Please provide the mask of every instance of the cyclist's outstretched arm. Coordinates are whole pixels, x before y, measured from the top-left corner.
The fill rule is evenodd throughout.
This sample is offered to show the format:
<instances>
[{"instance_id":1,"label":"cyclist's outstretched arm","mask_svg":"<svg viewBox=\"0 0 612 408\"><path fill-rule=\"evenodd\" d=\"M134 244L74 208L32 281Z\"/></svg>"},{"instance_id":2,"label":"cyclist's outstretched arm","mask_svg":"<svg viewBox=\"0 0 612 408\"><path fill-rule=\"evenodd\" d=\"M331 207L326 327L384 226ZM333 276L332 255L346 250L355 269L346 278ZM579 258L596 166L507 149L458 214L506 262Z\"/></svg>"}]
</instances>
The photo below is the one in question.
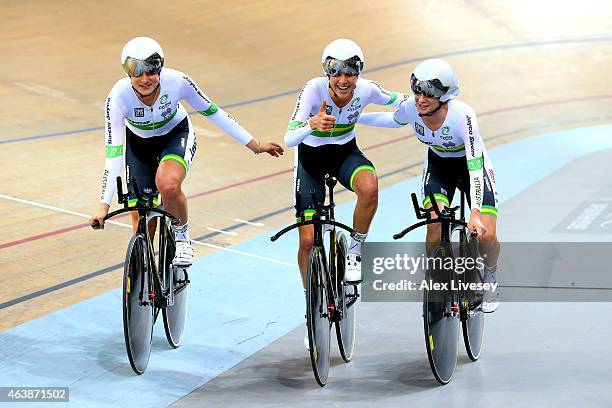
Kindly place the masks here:
<instances>
[{"instance_id":1,"label":"cyclist's outstretched arm","mask_svg":"<svg viewBox=\"0 0 612 408\"><path fill-rule=\"evenodd\" d=\"M185 100L195 109L226 133L248 148L256 154L266 152L275 157L282 155L284 150L280 145L274 142L266 142L258 141L231 116L207 97L189 76L183 74L183 81L181 84L181 97Z\"/></svg>"},{"instance_id":2,"label":"cyclist's outstretched arm","mask_svg":"<svg viewBox=\"0 0 612 408\"><path fill-rule=\"evenodd\" d=\"M104 218L108 213L112 199L116 189L116 178L120 175L124 160L124 129L123 120L125 116L123 108L114 94L112 89L105 102L105 145L106 153L105 166L102 179L101 196L101 201L98 210L90 218L90 224L94 225L97 220L102 230L104 227Z\"/></svg>"}]
</instances>

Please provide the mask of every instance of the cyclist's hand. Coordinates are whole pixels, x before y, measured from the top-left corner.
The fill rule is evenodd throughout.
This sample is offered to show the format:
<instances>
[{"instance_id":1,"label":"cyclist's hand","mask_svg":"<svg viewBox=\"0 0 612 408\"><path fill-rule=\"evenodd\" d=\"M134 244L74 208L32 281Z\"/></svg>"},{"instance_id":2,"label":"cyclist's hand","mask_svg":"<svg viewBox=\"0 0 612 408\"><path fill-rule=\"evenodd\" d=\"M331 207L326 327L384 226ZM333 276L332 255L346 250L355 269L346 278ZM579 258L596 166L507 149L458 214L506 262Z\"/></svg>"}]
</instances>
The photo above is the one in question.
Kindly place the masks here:
<instances>
[{"instance_id":1,"label":"cyclist's hand","mask_svg":"<svg viewBox=\"0 0 612 408\"><path fill-rule=\"evenodd\" d=\"M487 230L483 223L481 222L479 214L475 212L472 212L470 219L468 223L468 230L471 232L475 232L477 233L477 237L481 237L485 235Z\"/></svg>"},{"instance_id":2,"label":"cyclist's hand","mask_svg":"<svg viewBox=\"0 0 612 408\"><path fill-rule=\"evenodd\" d=\"M265 141L267 142L261 142L261 152L265 152L269 154L274 157L278 157L282 155L283 155L284 151L283 147L277 143L269 141Z\"/></svg>"},{"instance_id":3,"label":"cyclist's hand","mask_svg":"<svg viewBox=\"0 0 612 408\"><path fill-rule=\"evenodd\" d=\"M104 217L108 214L109 206L108 204L101 204L100 207L97 212L92 215L89 220L90 224L91 225L93 229L104 229Z\"/></svg>"},{"instance_id":4,"label":"cyclist's hand","mask_svg":"<svg viewBox=\"0 0 612 408\"><path fill-rule=\"evenodd\" d=\"M324 100L321 105L318 114L310 118L309 122L311 129L323 132L331 132L336 122L336 118L334 116L326 114L326 100Z\"/></svg>"}]
</instances>

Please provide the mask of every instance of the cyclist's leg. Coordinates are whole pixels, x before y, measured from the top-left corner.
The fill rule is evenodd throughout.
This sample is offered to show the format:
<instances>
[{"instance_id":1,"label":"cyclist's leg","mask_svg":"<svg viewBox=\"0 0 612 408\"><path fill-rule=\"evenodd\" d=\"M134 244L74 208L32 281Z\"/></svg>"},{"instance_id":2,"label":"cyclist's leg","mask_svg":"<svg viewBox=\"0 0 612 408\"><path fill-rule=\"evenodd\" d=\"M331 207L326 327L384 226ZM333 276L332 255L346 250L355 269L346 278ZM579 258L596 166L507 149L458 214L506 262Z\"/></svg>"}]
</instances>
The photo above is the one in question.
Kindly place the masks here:
<instances>
[{"instance_id":1,"label":"cyclist's leg","mask_svg":"<svg viewBox=\"0 0 612 408\"><path fill-rule=\"evenodd\" d=\"M303 212L306 220L311 220L315 212L314 205L310 192L314 190L318 202L322 204L325 198L325 190L320 173L318 179L305 170L298 157L296 157L296 164L294 167L294 199L296 211L296 221L300 220L301 215L298 211ZM298 228L299 238L298 263L304 288L305 290L307 284L308 258L314 239L314 228L312 225L304 226ZM298 197L301 202L298 203Z\"/></svg>"},{"instance_id":2,"label":"cyclist's leg","mask_svg":"<svg viewBox=\"0 0 612 408\"><path fill-rule=\"evenodd\" d=\"M422 196L424 208L430 208L432 204L429 196L432 192L441 212L445 207L449 206L454 194L455 184L453 183L454 175L452 166L448 165L449 161L446 161L447 165L443 166L443 159L429 149L425 156L422 177ZM427 224L426 243L428 250L432 250L440 242L441 234L441 224ZM435 213L431 213L432 220L438 217Z\"/></svg>"},{"instance_id":3,"label":"cyclist's leg","mask_svg":"<svg viewBox=\"0 0 612 408\"><path fill-rule=\"evenodd\" d=\"M367 235L370 225L378 206L378 180L375 168L371 161L365 157L360 150L355 149L344 161L340 167L338 174L338 179L341 184L348 189L355 192L357 196L357 201L353 216L353 228L358 234ZM349 253L354 245L349 245Z\"/></svg>"},{"instance_id":4,"label":"cyclist's leg","mask_svg":"<svg viewBox=\"0 0 612 408\"><path fill-rule=\"evenodd\" d=\"M137 200L132 180L135 179L141 195L150 195L154 197L154 204L156 204L158 193L155 184L155 173L157 166L155 158L156 143L152 140L141 138L133 133L126 126L126 154L125 158L127 186L128 188L128 204L132 207L136 205ZM133 227L133 231L136 232L138 224L138 212L131 212L131 219ZM156 220L154 219L149 222L149 232L150 236L154 236L156 225Z\"/></svg>"},{"instance_id":5,"label":"cyclist's leg","mask_svg":"<svg viewBox=\"0 0 612 408\"><path fill-rule=\"evenodd\" d=\"M353 227L355 234L352 238L347 251L345 271L345 281L352 282L357 282L361 281L361 245L366 239L369 228L378 206L378 180L374 166L355 145L341 164L338 173L338 179L340 183L348 189L355 192L357 196L357 202L353 216Z\"/></svg>"},{"instance_id":6,"label":"cyclist's leg","mask_svg":"<svg viewBox=\"0 0 612 408\"><path fill-rule=\"evenodd\" d=\"M155 182L158 189L162 197L162 201L166 210L180 219L180 225L188 224L188 220L187 199L181 187L195 155L196 149L196 141L194 132L188 116L183 121L176 126L168 135L162 137L166 139L166 145L161 154L159 166L156 173Z\"/></svg>"},{"instance_id":7,"label":"cyclist's leg","mask_svg":"<svg viewBox=\"0 0 612 408\"><path fill-rule=\"evenodd\" d=\"M160 163L157 170L155 182L160 192L164 208L179 219L179 225L173 227L175 235L175 256L172 264L179 266L190 266L193 258L193 251L188 229L188 222L187 199L182 189L182 184L193 161L196 151L196 138L188 116L162 138L166 139L165 146L160 155Z\"/></svg>"}]
</instances>

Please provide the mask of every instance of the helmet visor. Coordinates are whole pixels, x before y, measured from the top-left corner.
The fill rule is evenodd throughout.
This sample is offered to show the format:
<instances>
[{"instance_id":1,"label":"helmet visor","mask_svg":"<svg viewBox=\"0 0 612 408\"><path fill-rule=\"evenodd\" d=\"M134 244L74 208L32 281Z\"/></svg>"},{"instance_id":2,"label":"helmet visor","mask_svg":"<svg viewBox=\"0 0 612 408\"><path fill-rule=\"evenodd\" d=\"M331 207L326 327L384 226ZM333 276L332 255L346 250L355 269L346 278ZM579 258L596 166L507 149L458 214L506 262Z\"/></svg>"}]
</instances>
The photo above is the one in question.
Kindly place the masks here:
<instances>
[{"instance_id":1,"label":"helmet visor","mask_svg":"<svg viewBox=\"0 0 612 408\"><path fill-rule=\"evenodd\" d=\"M326 74L332 76L338 76L343 73L350 75L359 75L361 71L362 65L360 60L356 58L352 58L347 60L340 60L332 58L328 58L323 64L323 68Z\"/></svg>"},{"instance_id":2,"label":"helmet visor","mask_svg":"<svg viewBox=\"0 0 612 408\"><path fill-rule=\"evenodd\" d=\"M150 75L157 74L161 71L163 64L163 58L156 55L148 58L144 60L141 60L129 57L126 60L123 65L124 70L130 77L133 76L137 77L143 75L141 74L146 73Z\"/></svg>"},{"instance_id":3,"label":"helmet visor","mask_svg":"<svg viewBox=\"0 0 612 408\"><path fill-rule=\"evenodd\" d=\"M414 74L412 74L411 79L411 89L414 94L422 93L424 95L428 97L440 98L445 95L449 88L442 85L442 83L437 79L422 81L418 80Z\"/></svg>"}]
</instances>

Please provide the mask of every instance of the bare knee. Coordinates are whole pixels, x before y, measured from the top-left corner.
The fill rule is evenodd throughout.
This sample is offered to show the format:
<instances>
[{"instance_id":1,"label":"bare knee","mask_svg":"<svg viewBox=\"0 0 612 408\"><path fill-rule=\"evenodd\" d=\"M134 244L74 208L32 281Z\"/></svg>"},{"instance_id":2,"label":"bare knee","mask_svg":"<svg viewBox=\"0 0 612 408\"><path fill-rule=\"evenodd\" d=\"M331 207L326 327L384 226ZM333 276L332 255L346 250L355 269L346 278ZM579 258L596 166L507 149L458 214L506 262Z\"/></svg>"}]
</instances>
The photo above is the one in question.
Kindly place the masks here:
<instances>
[{"instance_id":1,"label":"bare knee","mask_svg":"<svg viewBox=\"0 0 612 408\"><path fill-rule=\"evenodd\" d=\"M357 193L359 200L362 200L370 206L377 206L378 202L378 181L376 177L373 173L363 171L364 175L367 174L367 177L361 177L358 182L355 186L355 192Z\"/></svg>"},{"instance_id":2,"label":"bare knee","mask_svg":"<svg viewBox=\"0 0 612 408\"><path fill-rule=\"evenodd\" d=\"M299 241L299 251L307 253L312 249L314 242L314 238L312 234L300 234Z\"/></svg>"},{"instance_id":3,"label":"bare knee","mask_svg":"<svg viewBox=\"0 0 612 408\"><path fill-rule=\"evenodd\" d=\"M157 180L157 187L162 196L169 197L174 197L180 194L181 190L181 182L179 178L173 177L165 177Z\"/></svg>"}]
</instances>

